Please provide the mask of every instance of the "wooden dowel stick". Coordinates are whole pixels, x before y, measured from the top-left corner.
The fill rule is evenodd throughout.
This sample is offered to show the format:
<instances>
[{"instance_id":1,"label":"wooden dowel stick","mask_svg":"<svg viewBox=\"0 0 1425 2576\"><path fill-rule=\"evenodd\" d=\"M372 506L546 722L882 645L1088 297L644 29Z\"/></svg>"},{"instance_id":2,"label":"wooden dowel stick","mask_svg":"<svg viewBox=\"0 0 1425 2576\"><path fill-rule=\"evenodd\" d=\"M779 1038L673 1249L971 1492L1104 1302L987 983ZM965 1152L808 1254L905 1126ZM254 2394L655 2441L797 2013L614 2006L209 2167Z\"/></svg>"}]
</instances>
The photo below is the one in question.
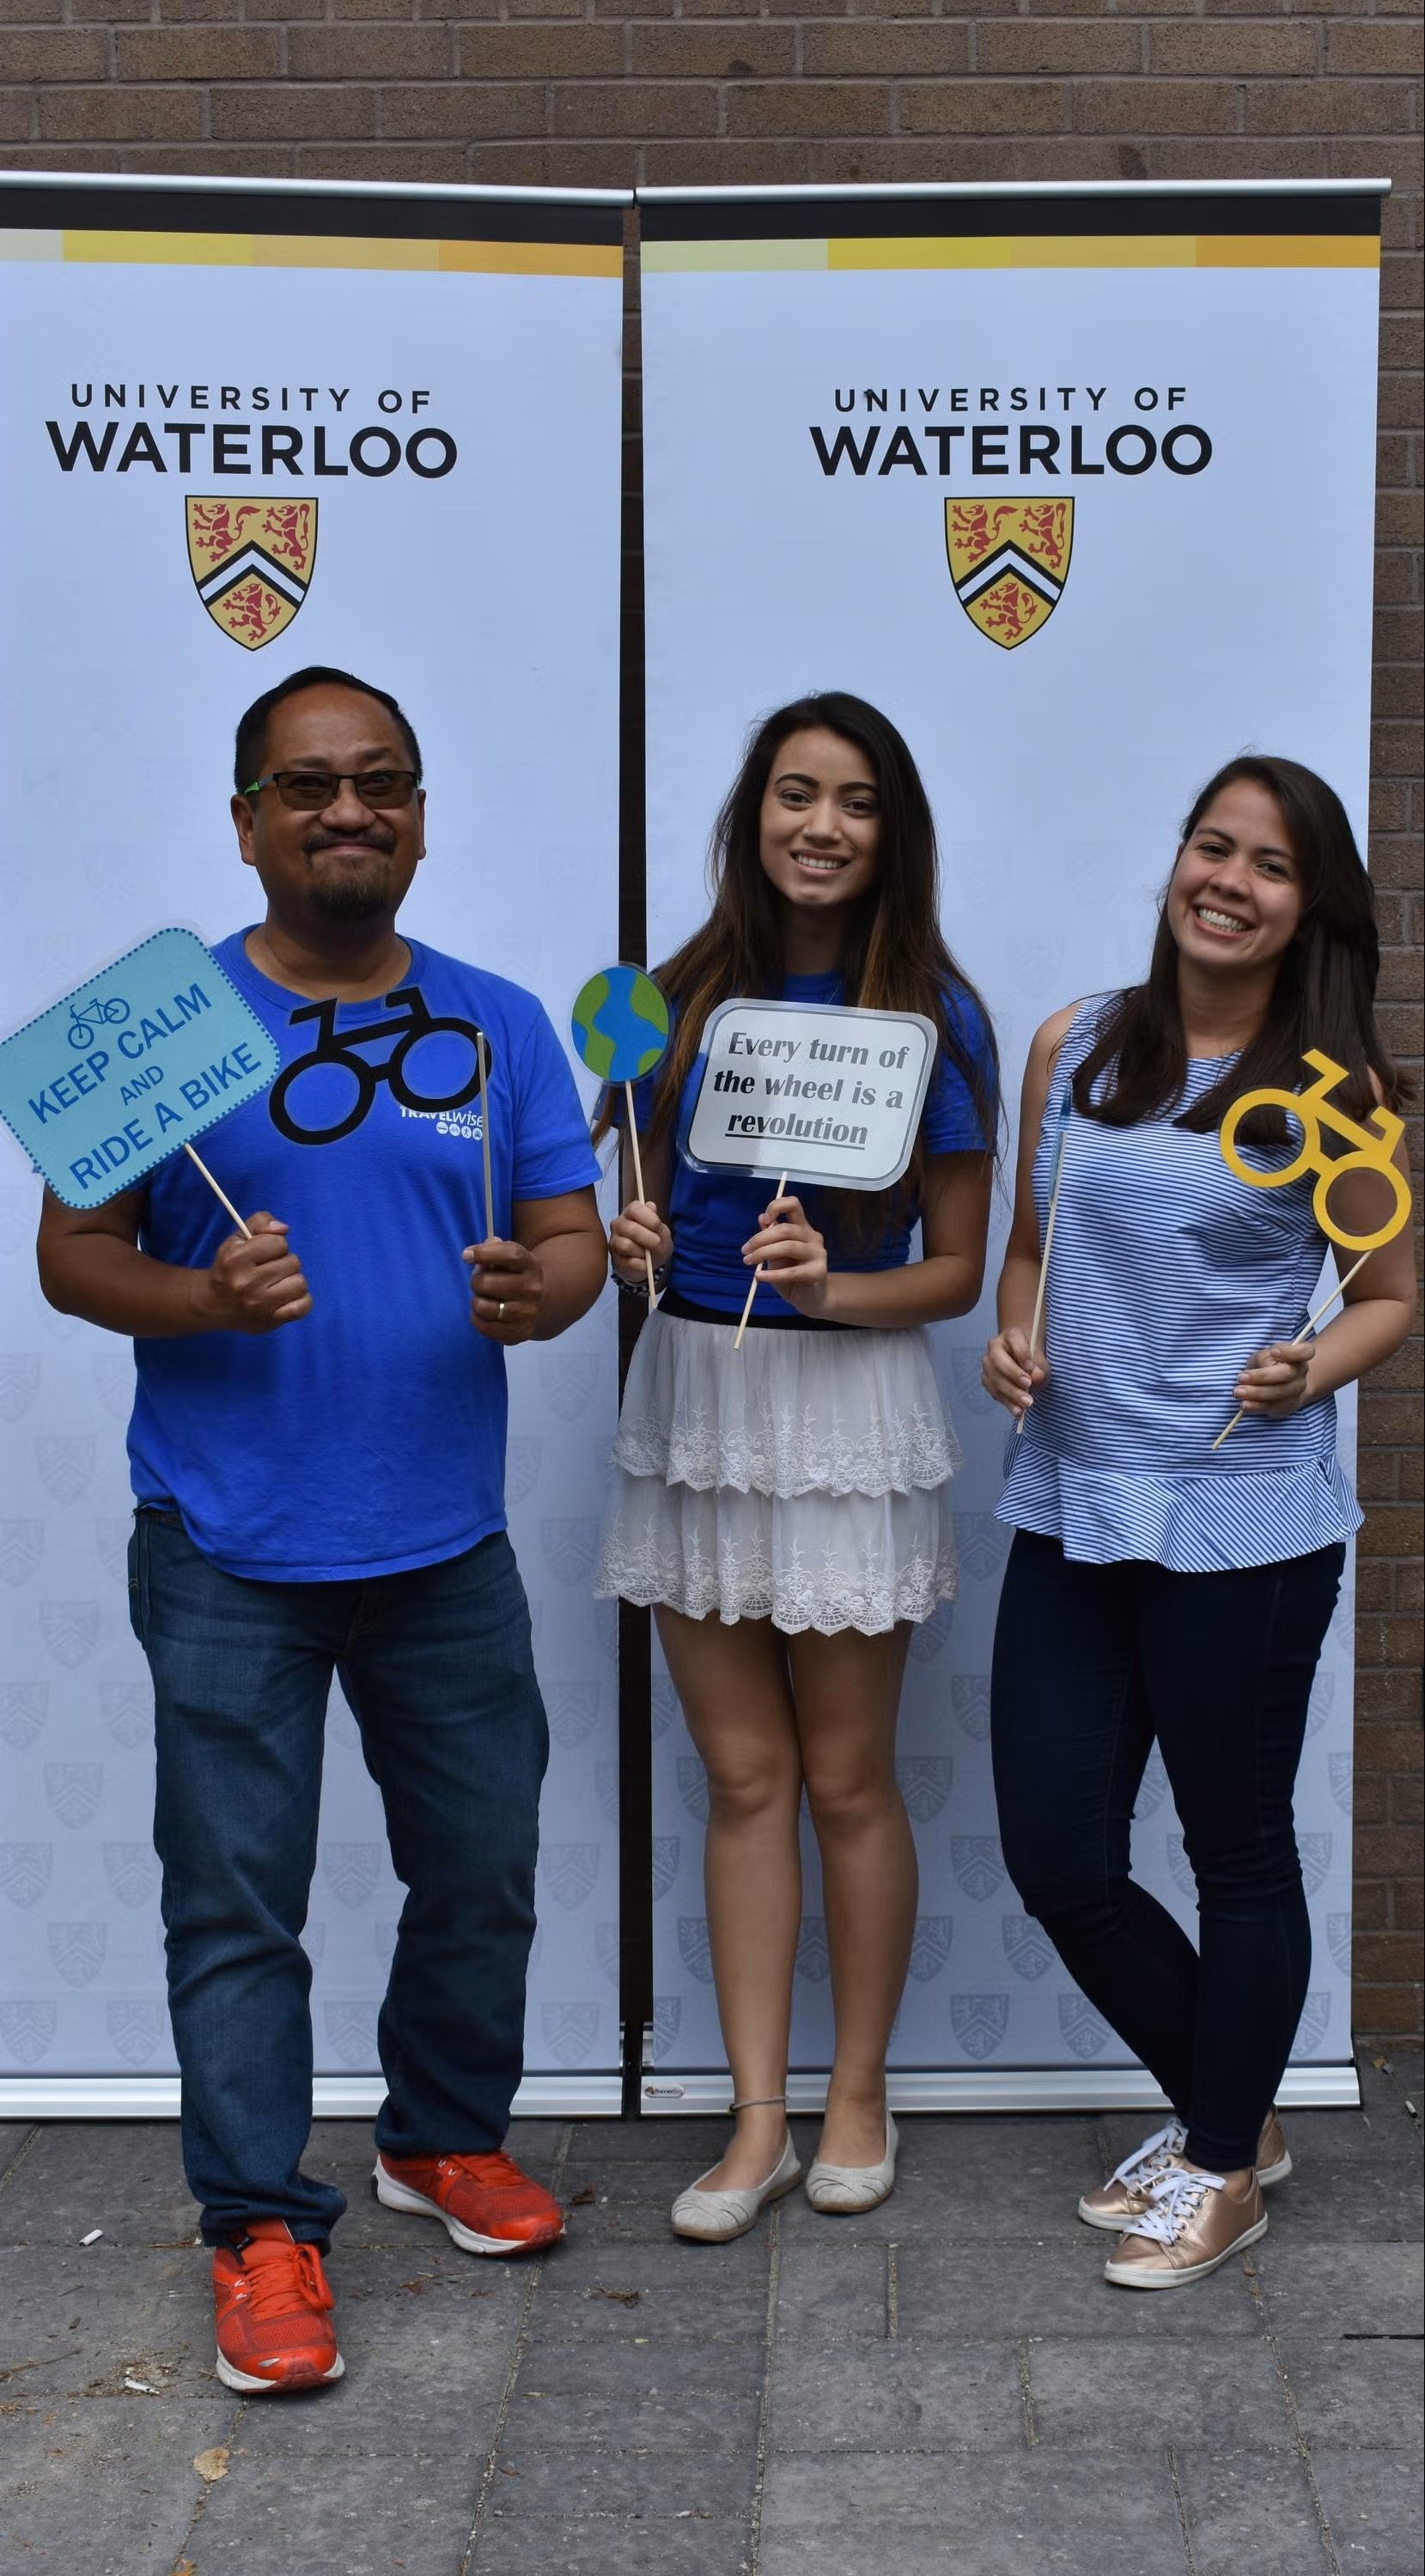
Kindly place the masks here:
<instances>
[{"instance_id":1,"label":"wooden dowel stick","mask_svg":"<svg viewBox=\"0 0 1425 2576\"><path fill-rule=\"evenodd\" d=\"M1321 1317L1342 1293L1370 1257L1368 1251L1361 1254L1348 1273L1342 1277L1307 1322L1298 1338L1298 1343L1302 1342L1316 1329Z\"/></svg>"},{"instance_id":2,"label":"wooden dowel stick","mask_svg":"<svg viewBox=\"0 0 1425 2576\"><path fill-rule=\"evenodd\" d=\"M627 1127L634 1168L637 1196L641 1203L646 1197L641 1162L641 1155L637 1130L632 1081L627 1079L624 1084L626 1099ZM651 1252L645 1247L645 1258L650 1312L656 1307L658 1299Z\"/></svg>"},{"instance_id":3,"label":"wooden dowel stick","mask_svg":"<svg viewBox=\"0 0 1425 2576\"><path fill-rule=\"evenodd\" d=\"M758 1284L763 1275L763 1268L760 1262L754 1270L734 1342L734 1350L740 1349ZM779 1200L785 1191L788 1175L785 1171L779 1179L775 1196Z\"/></svg>"},{"instance_id":4,"label":"wooden dowel stick","mask_svg":"<svg viewBox=\"0 0 1425 2576\"><path fill-rule=\"evenodd\" d=\"M494 1240L493 1194L487 1083L488 1052L483 1031L477 1031L477 1057L479 1072L479 1095L481 1114L483 1177L487 1240Z\"/></svg>"},{"instance_id":5,"label":"wooden dowel stick","mask_svg":"<svg viewBox=\"0 0 1425 2576\"><path fill-rule=\"evenodd\" d=\"M185 1144L183 1149L233 1220L243 1237L251 1241L251 1230L216 1181L191 1144Z\"/></svg>"},{"instance_id":6,"label":"wooden dowel stick","mask_svg":"<svg viewBox=\"0 0 1425 2576\"><path fill-rule=\"evenodd\" d=\"M1323 1316L1354 1278L1370 1256L1369 1250L1360 1255L1349 1272L1344 1275L1307 1321L1302 1330L1289 1347L1294 1349L1303 1347ZM1241 1407L1224 1429L1210 1445L1211 1452L1218 1449L1245 1415L1246 1407Z\"/></svg>"},{"instance_id":7,"label":"wooden dowel stick","mask_svg":"<svg viewBox=\"0 0 1425 2576\"><path fill-rule=\"evenodd\" d=\"M1063 1172L1063 1141L1061 1137L1058 1161L1046 1224L1045 1236L1030 1333L1030 1361L1032 1366L1039 1333L1046 1292L1049 1262ZM1015 1437L1022 1436L1027 1418L1027 1408L1017 1417Z\"/></svg>"}]
</instances>

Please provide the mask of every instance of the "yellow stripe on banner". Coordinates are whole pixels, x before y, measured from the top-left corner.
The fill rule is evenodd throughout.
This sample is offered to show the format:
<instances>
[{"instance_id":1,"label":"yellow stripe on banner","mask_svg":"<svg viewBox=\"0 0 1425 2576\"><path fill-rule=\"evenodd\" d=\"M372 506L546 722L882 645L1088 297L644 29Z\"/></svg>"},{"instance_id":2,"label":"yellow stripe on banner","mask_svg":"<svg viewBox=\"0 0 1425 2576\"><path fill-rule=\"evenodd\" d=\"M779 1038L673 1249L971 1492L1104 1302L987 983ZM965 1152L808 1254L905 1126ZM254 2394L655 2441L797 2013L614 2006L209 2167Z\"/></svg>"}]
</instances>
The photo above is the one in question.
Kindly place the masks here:
<instances>
[{"instance_id":1,"label":"yellow stripe on banner","mask_svg":"<svg viewBox=\"0 0 1425 2576\"><path fill-rule=\"evenodd\" d=\"M291 236L252 236L245 254L245 265L286 269L376 270L405 273L430 273L439 267L439 244L428 240ZM202 236L192 237L200 246L196 255L202 258Z\"/></svg>"},{"instance_id":2,"label":"yellow stripe on banner","mask_svg":"<svg viewBox=\"0 0 1425 2576\"><path fill-rule=\"evenodd\" d=\"M622 244L570 244L535 242L462 241L441 243L439 266L445 271L491 274L585 276L621 279L623 270Z\"/></svg>"},{"instance_id":3,"label":"yellow stripe on banner","mask_svg":"<svg viewBox=\"0 0 1425 2576\"><path fill-rule=\"evenodd\" d=\"M865 237L833 238L828 243L828 265L832 270L891 269L989 269L1121 267L1128 268L1184 267L1196 264L1196 239L1191 236L1052 236Z\"/></svg>"},{"instance_id":4,"label":"yellow stripe on banner","mask_svg":"<svg viewBox=\"0 0 1425 2576\"><path fill-rule=\"evenodd\" d=\"M252 237L235 234L142 233L113 230L70 230L63 232L63 258L77 264L116 264L247 265L252 261Z\"/></svg>"},{"instance_id":5,"label":"yellow stripe on banner","mask_svg":"<svg viewBox=\"0 0 1425 2576\"><path fill-rule=\"evenodd\" d=\"M1274 236L1266 240L1250 236L1204 236L1197 243L1197 264L1201 267L1360 268L1379 269L1380 243L1378 236L1334 235Z\"/></svg>"},{"instance_id":6,"label":"yellow stripe on banner","mask_svg":"<svg viewBox=\"0 0 1425 2576\"><path fill-rule=\"evenodd\" d=\"M1380 244L1373 235L1266 235L853 237L806 240L659 242L644 244L643 267L650 273L756 271L1025 270L1212 268L1377 268Z\"/></svg>"},{"instance_id":7,"label":"yellow stripe on banner","mask_svg":"<svg viewBox=\"0 0 1425 2576\"><path fill-rule=\"evenodd\" d=\"M1351 234L1293 235L1272 234L1260 236L1076 236L916 238L832 238L827 245L830 269L937 268L953 269L1241 267L1375 267L1379 261L1379 239Z\"/></svg>"},{"instance_id":8,"label":"yellow stripe on banner","mask_svg":"<svg viewBox=\"0 0 1425 2576\"><path fill-rule=\"evenodd\" d=\"M70 263L359 270L419 273L467 273L621 277L622 251L619 245L490 241L451 241L298 235L70 230L60 235L8 235L9 241L60 243L62 249L12 252L10 256L61 257Z\"/></svg>"},{"instance_id":9,"label":"yellow stripe on banner","mask_svg":"<svg viewBox=\"0 0 1425 2576\"><path fill-rule=\"evenodd\" d=\"M739 271L821 271L828 268L831 245L824 239L798 239L751 241L644 242L642 249L642 266L647 274Z\"/></svg>"}]
</instances>

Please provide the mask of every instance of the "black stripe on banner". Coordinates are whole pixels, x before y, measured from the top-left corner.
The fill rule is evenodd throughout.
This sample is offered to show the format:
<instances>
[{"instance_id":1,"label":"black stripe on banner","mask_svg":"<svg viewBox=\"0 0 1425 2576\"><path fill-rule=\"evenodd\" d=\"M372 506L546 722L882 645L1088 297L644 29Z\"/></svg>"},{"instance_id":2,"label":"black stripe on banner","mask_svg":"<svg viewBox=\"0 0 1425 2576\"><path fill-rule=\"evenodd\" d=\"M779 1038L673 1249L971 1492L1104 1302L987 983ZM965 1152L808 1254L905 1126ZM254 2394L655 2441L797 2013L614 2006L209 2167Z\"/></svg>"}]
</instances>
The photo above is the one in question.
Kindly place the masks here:
<instances>
[{"instance_id":1,"label":"black stripe on banner","mask_svg":"<svg viewBox=\"0 0 1425 2576\"><path fill-rule=\"evenodd\" d=\"M990 197L793 197L770 191L756 198L716 197L676 203L639 198L639 221L648 241L750 240L843 237L957 238L1086 235L1135 237L1164 234L1332 235L1375 236L1380 232L1382 199L1376 193L1329 197L1306 189L1289 195L1128 194Z\"/></svg>"},{"instance_id":2,"label":"black stripe on banner","mask_svg":"<svg viewBox=\"0 0 1425 2576\"><path fill-rule=\"evenodd\" d=\"M434 197L283 194L232 190L217 182L178 189L119 188L79 189L57 179L52 186L13 187L0 182L0 226L6 229L220 233L355 238L496 241L611 246L622 243L625 208L621 205Z\"/></svg>"},{"instance_id":3,"label":"black stripe on banner","mask_svg":"<svg viewBox=\"0 0 1425 2576\"><path fill-rule=\"evenodd\" d=\"M1004 563L992 580L983 582L976 588L974 574L956 584L957 595L967 609L980 597L992 590L999 580L1011 576L1036 595L1052 610L1063 591L1049 588L1025 558L1016 554Z\"/></svg>"},{"instance_id":4,"label":"black stripe on banner","mask_svg":"<svg viewBox=\"0 0 1425 2576\"><path fill-rule=\"evenodd\" d=\"M278 565L273 557L262 548L254 546L248 549L234 562L198 583L199 594L206 606L211 606L227 596L230 591L256 574L298 607L305 597L308 584L292 574L289 568Z\"/></svg>"}]
</instances>

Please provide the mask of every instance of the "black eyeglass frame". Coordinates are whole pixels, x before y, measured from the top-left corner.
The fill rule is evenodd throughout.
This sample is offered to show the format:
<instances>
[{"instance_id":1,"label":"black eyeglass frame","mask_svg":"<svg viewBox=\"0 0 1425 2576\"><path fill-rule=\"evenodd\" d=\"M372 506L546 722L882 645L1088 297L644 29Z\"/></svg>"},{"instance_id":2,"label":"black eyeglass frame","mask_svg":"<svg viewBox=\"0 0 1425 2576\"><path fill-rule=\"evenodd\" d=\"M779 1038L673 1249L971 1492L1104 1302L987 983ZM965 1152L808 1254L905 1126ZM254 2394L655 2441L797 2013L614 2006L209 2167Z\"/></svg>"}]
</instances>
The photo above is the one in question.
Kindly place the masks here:
<instances>
[{"instance_id":1,"label":"black eyeglass frame","mask_svg":"<svg viewBox=\"0 0 1425 2576\"><path fill-rule=\"evenodd\" d=\"M335 800L342 784L350 782L359 800L371 811L404 810L423 785L420 771L413 769L385 769L375 766L360 772L348 772L283 770L262 776L243 789L244 796L253 797L265 787L274 786L287 810L321 811ZM382 778L405 783L403 794L381 801L363 793L362 782ZM290 796L285 782L319 785L328 791L318 799Z\"/></svg>"}]
</instances>

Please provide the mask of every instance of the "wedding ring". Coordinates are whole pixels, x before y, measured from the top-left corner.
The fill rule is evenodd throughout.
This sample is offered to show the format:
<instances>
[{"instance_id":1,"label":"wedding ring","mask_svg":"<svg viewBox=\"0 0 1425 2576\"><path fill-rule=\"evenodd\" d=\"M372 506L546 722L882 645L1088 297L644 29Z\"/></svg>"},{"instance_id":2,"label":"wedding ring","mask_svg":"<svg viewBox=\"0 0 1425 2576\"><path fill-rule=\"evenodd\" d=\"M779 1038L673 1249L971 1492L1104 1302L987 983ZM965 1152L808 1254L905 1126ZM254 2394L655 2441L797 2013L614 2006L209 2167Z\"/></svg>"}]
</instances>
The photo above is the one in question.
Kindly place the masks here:
<instances>
[{"instance_id":1,"label":"wedding ring","mask_svg":"<svg viewBox=\"0 0 1425 2576\"><path fill-rule=\"evenodd\" d=\"M499 1301L497 1305L497 1321L502 1320L505 1312L505 1301Z\"/></svg>"}]
</instances>

